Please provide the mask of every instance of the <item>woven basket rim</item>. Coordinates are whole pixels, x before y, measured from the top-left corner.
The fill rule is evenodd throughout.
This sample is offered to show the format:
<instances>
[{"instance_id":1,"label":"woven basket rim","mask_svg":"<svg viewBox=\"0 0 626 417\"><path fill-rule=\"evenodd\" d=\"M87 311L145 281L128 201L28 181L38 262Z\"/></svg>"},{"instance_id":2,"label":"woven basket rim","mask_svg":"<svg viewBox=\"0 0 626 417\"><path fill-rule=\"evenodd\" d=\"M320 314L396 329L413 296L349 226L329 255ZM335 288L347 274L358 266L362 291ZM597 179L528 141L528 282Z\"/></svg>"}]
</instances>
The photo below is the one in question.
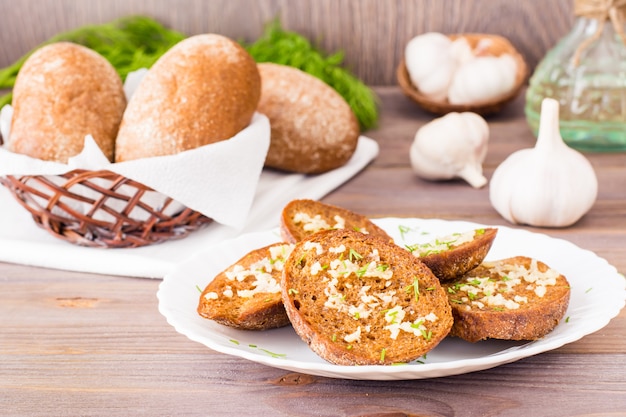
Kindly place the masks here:
<instances>
[{"instance_id":1,"label":"woven basket rim","mask_svg":"<svg viewBox=\"0 0 626 417\"><path fill-rule=\"evenodd\" d=\"M103 248L125 248L145 246L176 239L180 239L212 222L207 216L181 205L179 211L170 214L167 210L177 208L178 204L172 199L138 182L107 170L93 171L77 169L60 175L8 175L0 178L0 183L6 187L21 206L29 212L37 225L56 237L76 245ZM89 190L89 196L73 191L76 187ZM141 213L146 219L139 219L135 213ZM82 212L76 210L75 206L87 209ZM158 202L159 206L155 207L153 201ZM160 199L154 199L154 195L159 195ZM59 185L53 179L59 180Z\"/></svg>"}]
</instances>

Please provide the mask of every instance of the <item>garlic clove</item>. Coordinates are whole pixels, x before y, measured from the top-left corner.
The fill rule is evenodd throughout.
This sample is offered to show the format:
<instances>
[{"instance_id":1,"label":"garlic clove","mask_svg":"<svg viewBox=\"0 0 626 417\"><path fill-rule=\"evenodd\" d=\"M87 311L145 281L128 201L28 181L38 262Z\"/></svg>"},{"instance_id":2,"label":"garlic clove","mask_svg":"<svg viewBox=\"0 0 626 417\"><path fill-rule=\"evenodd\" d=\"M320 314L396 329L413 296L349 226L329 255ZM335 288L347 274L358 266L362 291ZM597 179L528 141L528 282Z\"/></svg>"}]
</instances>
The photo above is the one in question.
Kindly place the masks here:
<instances>
[{"instance_id":1,"label":"garlic clove","mask_svg":"<svg viewBox=\"0 0 626 417\"><path fill-rule=\"evenodd\" d=\"M456 59L450 54L450 50L452 42L448 37L440 33L434 32L430 32L415 37L408 42L405 48L405 65L411 81L417 88L423 94L435 100L441 100L445 99L453 75L456 68Z\"/></svg>"},{"instance_id":2,"label":"garlic clove","mask_svg":"<svg viewBox=\"0 0 626 417\"><path fill-rule=\"evenodd\" d=\"M512 223L543 227L566 227L572 225L591 209L596 199L598 183L593 167L584 156L564 143L559 132L559 103L552 99L543 99L538 139L535 147L514 152L496 168L490 182L490 198L492 205L500 215Z\"/></svg>"},{"instance_id":3,"label":"garlic clove","mask_svg":"<svg viewBox=\"0 0 626 417\"><path fill-rule=\"evenodd\" d=\"M455 178L463 179L476 189L486 185L487 180L482 173L482 163L486 155L489 130L487 123L481 116L471 112L457 113L452 112L432 121L421 127L416 133L414 141L410 149L411 164L414 172L419 177L430 180L447 180Z\"/></svg>"},{"instance_id":4,"label":"garlic clove","mask_svg":"<svg viewBox=\"0 0 626 417\"><path fill-rule=\"evenodd\" d=\"M517 70L517 64L511 55L507 54L499 56L479 56L466 62L457 69L452 79L448 92L448 99L451 104L470 104L492 100L502 96L512 91L515 86L515 82Z\"/></svg>"},{"instance_id":5,"label":"garlic clove","mask_svg":"<svg viewBox=\"0 0 626 417\"><path fill-rule=\"evenodd\" d=\"M461 36L453 41L450 46L450 53L454 58L458 64L462 64L474 58L474 52L469 42L465 37Z\"/></svg>"}]
</instances>

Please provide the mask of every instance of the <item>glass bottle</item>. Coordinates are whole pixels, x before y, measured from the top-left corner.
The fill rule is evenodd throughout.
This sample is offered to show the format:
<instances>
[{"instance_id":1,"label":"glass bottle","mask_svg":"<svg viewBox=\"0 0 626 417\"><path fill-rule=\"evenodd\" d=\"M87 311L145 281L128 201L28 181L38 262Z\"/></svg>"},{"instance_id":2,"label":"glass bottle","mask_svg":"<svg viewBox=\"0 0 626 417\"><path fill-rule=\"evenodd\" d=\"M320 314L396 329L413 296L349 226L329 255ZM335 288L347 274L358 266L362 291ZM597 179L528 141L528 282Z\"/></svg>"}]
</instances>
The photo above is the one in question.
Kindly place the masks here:
<instances>
[{"instance_id":1,"label":"glass bottle","mask_svg":"<svg viewBox=\"0 0 626 417\"><path fill-rule=\"evenodd\" d=\"M542 99L549 96L560 102L560 127L561 135L567 144L582 151L614 152L626 151L626 47L623 36L623 15L613 13L610 20L608 10L604 20L581 15L577 17L571 31L552 48L538 65L530 79L526 97L525 113L528 123L536 136L537 133Z\"/></svg>"}]
</instances>

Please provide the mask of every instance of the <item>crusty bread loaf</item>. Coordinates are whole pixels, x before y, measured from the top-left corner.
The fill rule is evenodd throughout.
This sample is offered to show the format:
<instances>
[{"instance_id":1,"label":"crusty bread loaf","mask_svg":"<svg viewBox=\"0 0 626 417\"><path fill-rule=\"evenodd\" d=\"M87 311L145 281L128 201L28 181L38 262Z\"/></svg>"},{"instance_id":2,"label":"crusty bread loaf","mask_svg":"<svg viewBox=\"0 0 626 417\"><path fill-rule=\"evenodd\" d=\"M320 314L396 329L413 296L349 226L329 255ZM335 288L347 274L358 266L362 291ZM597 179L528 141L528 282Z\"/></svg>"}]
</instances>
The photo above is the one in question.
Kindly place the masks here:
<instances>
[{"instance_id":1,"label":"crusty bread loaf","mask_svg":"<svg viewBox=\"0 0 626 417\"><path fill-rule=\"evenodd\" d=\"M432 270L435 275L442 281L451 280L461 276L481 264L488 253L497 234L497 228L485 228L439 237L432 241L424 244L411 245L407 248Z\"/></svg>"},{"instance_id":2,"label":"crusty bread loaf","mask_svg":"<svg viewBox=\"0 0 626 417\"><path fill-rule=\"evenodd\" d=\"M570 295L570 287L566 278L540 261L527 257L519 256L492 262L486 262L457 280L443 284L447 291L454 318L454 322L450 335L459 337L470 342L474 342L490 338L512 340L533 340L541 338L553 330L563 317L568 306Z\"/></svg>"},{"instance_id":3,"label":"crusty bread loaf","mask_svg":"<svg viewBox=\"0 0 626 417\"><path fill-rule=\"evenodd\" d=\"M91 49L72 43L60 42L47 45L34 52L24 63L18 74L13 91L12 103L14 110L8 147L14 152L45 160L67 162L68 158L82 152L85 136L90 133L109 161L114 159L114 143L126 104L126 100L121 79L111 64L103 57Z\"/></svg>"},{"instance_id":4,"label":"crusty bread loaf","mask_svg":"<svg viewBox=\"0 0 626 417\"><path fill-rule=\"evenodd\" d=\"M284 241L292 243L299 241L312 234L321 230L345 228L358 231L366 234L375 235L387 239L391 239L384 230L377 226L366 217L346 209L317 201L308 199L297 199L291 201L282 209L280 229L282 237Z\"/></svg>"},{"instance_id":5,"label":"crusty bread loaf","mask_svg":"<svg viewBox=\"0 0 626 417\"><path fill-rule=\"evenodd\" d=\"M175 45L154 64L139 85L130 100L121 125L116 145L116 161L123 161L155 156L169 155L231 138L250 124L253 115L257 107L261 92L260 77L255 61L238 43L226 37L215 34L205 34L190 37Z\"/></svg>"},{"instance_id":6,"label":"crusty bread loaf","mask_svg":"<svg viewBox=\"0 0 626 417\"><path fill-rule=\"evenodd\" d=\"M286 171L313 174L322 173L344 165L354 153L360 132L358 122L348 103L334 89L315 77L293 67L270 63L260 63L258 66L262 81L262 91L258 111L269 117L271 128L271 138L269 151L265 162L266 166Z\"/></svg>"},{"instance_id":7,"label":"crusty bread loaf","mask_svg":"<svg viewBox=\"0 0 626 417\"><path fill-rule=\"evenodd\" d=\"M427 267L407 251L387 240L346 229L335 229L316 233L296 244L284 267L281 287L285 309L295 331L320 357L332 363L343 365L358 365L404 363L417 359L436 346L448 333L452 324L452 317L447 297L437 279Z\"/></svg>"},{"instance_id":8,"label":"crusty bread loaf","mask_svg":"<svg viewBox=\"0 0 626 417\"><path fill-rule=\"evenodd\" d=\"M207 286L201 294L197 310L201 316L231 327L248 330L262 330L286 326L289 322L283 306L280 290L280 284L284 262L294 246L280 243L271 245L251 251L235 263L217 275Z\"/></svg>"}]
</instances>

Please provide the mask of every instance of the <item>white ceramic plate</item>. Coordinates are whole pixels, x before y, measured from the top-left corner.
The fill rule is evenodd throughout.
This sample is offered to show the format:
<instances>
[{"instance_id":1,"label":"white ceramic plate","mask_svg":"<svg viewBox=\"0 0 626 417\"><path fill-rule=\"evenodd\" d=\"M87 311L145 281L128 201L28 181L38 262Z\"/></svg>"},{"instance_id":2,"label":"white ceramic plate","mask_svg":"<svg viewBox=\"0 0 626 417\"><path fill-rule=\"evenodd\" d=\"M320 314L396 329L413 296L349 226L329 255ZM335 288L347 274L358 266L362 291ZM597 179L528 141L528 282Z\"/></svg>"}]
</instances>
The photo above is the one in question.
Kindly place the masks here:
<instances>
[{"instance_id":1,"label":"white ceramic plate","mask_svg":"<svg viewBox=\"0 0 626 417\"><path fill-rule=\"evenodd\" d=\"M604 259L567 241L524 230L498 226L498 234L487 258L493 260L519 255L534 257L567 276L571 286L570 304L563 321L549 334L540 340L529 342L513 342L490 340L472 344L456 338L446 338L422 360L399 366L338 366L325 361L312 352L290 327L266 331L242 331L233 329L202 318L196 312L200 288L204 288L215 275L240 258L248 251L280 240L278 230L249 234L213 247L190 258L164 277L158 292L159 310L177 331L214 350L278 368L308 374L340 378L374 380L418 379L453 375L486 369L560 347L577 340L604 327L624 306L626 299L626 279ZM400 244L411 244L428 241L435 237L486 226L462 221L387 218L374 220Z\"/></svg>"}]
</instances>

